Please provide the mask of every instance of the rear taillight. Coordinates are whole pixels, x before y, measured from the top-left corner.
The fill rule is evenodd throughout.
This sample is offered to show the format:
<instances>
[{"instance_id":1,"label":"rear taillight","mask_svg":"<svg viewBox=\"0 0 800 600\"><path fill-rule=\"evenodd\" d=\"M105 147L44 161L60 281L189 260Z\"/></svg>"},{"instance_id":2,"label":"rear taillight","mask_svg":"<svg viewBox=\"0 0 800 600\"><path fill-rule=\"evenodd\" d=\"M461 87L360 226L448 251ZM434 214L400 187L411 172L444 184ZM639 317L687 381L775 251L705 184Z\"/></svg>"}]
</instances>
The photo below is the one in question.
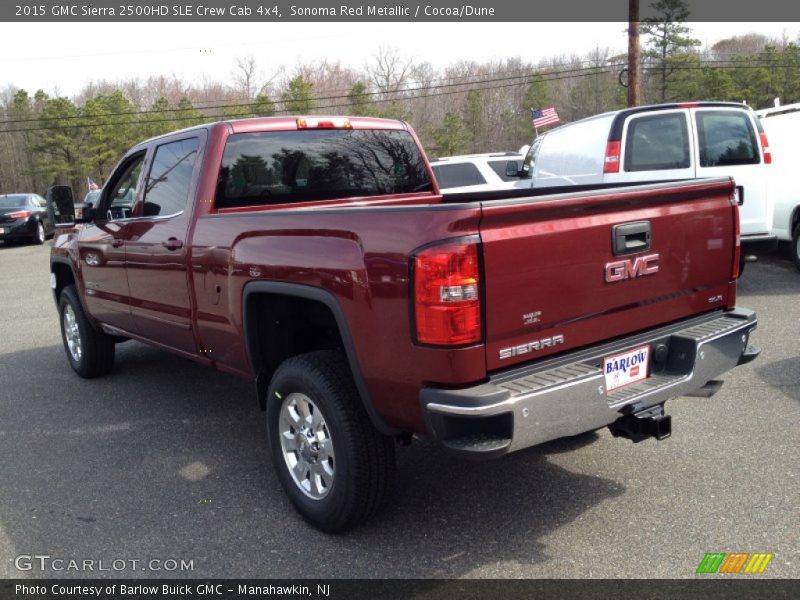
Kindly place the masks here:
<instances>
[{"instance_id":1,"label":"rear taillight","mask_svg":"<svg viewBox=\"0 0 800 600\"><path fill-rule=\"evenodd\" d=\"M740 226L739 203L738 190L735 190L731 195L731 201L733 213L735 242L733 261L731 271L731 280L737 280L740 274L741 246L740 234L741 234Z\"/></svg>"},{"instance_id":2,"label":"rear taillight","mask_svg":"<svg viewBox=\"0 0 800 600\"><path fill-rule=\"evenodd\" d=\"M27 218L33 214L32 211L22 210L23 211L18 211L6 214L6 216L14 219Z\"/></svg>"},{"instance_id":3,"label":"rear taillight","mask_svg":"<svg viewBox=\"0 0 800 600\"><path fill-rule=\"evenodd\" d=\"M476 243L444 243L423 250L415 254L412 259L416 338L419 343L435 345L462 345L480 342L482 338L480 278L478 247Z\"/></svg>"},{"instance_id":4,"label":"rear taillight","mask_svg":"<svg viewBox=\"0 0 800 600\"><path fill-rule=\"evenodd\" d=\"M766 133L762 132L759 135L765 164L772 164L772 157Z\"/></svg>"},{"instance_id":5,"label":"rear taillight","mask_svg":"<svg viewBox=\"0 0 800 600\"><path fill-rule=\"evenodd\" d=\"M620 168L620 141L609 141L607 144L606 153L605 155L603 173L618 173Z\"/></svg>"}]
</instances>

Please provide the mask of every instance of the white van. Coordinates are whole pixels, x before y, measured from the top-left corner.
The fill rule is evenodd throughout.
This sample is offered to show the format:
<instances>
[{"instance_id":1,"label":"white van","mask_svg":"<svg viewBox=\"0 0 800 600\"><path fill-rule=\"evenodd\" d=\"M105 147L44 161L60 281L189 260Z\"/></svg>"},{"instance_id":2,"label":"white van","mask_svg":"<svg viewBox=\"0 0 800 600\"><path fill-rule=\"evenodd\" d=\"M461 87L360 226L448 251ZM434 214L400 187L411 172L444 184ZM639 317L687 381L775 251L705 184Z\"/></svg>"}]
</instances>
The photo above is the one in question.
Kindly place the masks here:
<instances>
[{"instance_id":1,"label":"white van","mask_svg":"<svg viewBox=\"0 0 800 600\"><path fill-rule=\"evenodd\" d=\"M742 244L766 243L774 246L776 236L771 232L773 212L764 169L771 161L770 151L759 122L750 108L742 104L715 102L693 102L638 107L602 114L556 128L535 139L525 159L522 177L532 177L532 187L670 180L709 177L730 176L735 179L739 193Z\"/></svg>"},{"instance_id":2,"label":"white van","mask_svg":"<svg viewBox=\"0 0 800 600\"><path fill-rule=\"evenodd\" d=\"M797 181L797 173L793 171L800 166L800 103L755 111L768 137L774 154L769 183L769 191L774 207L772 233L780 240L791 241L792 259L800 270L800 186Z\"/></svg>"}]
</instances>

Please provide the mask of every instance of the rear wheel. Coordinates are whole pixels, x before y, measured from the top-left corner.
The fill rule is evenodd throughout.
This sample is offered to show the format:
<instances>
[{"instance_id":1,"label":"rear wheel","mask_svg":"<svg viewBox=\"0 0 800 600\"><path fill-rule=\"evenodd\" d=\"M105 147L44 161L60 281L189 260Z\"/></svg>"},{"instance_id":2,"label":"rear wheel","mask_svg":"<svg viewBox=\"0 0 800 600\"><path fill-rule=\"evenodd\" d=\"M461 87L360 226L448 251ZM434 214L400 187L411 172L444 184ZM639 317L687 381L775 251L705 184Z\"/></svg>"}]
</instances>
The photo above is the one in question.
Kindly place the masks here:
<instances>
[{"instance_id":1,"label":"rear wheel","mask_svg":"<svg viewBox=\"0 0 800 600\"><path fill-rule=\"evenodd\" d=\"M798 224L793 231L792 236L791 249L792 259L797 269L800 270L800 224Z\"/></svg>"},{"instance_id":2,"label":"rear wheel","mask_svg":"<svg viewBox=\"0 0 800 600\"><path fill-rule=\"evenodd\" d=\"M59 310L62 338L69 363L77 374L85 378L92 378L104 375L111 371L114 363L115 347L113 339L104 333L94 329L83 311L74 286L70 285L62 290L59 301Z\"/></svg>"},{"instance_id":3,"label":"rear wheel","mask_svg":"<svg viewBox=\"0 0 800 600\"><path fill-rule=\"evenodd\" d=\"M384 502L394 476L394 445L392 439L379 433L372 424L359 398L347 364L339 352L321 351L290 358L279 367L270 384L267 406L267 423L270 448L279 479L297 510L316 527L327 532L345 531L374 515Z\"/></svg>"}]
</instances>

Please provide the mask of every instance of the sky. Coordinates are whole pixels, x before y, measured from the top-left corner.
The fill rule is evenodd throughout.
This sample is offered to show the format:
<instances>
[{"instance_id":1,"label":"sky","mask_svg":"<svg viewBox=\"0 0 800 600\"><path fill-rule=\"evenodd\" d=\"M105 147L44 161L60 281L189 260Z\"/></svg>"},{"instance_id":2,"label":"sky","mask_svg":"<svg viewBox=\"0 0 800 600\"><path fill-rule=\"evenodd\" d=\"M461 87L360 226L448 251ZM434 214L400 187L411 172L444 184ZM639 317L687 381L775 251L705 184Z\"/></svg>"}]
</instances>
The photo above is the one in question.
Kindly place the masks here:
<instances>
[{"instance_id":1,"label":"sky","mask_svg":"<svg viewBox=\"0 0 800 600\"><path fill-rule=\"evenodd\" d=\"M50 94L75 95L91 80L116 81L153 75L177 76L186 83L200 85L205 81L231 83L237 57L253 56L265 80L282 65L289 70L300 62L337 61L349 66L361 67L370 61L380 47L397 50L401 55L441 67L463 60L485 61L516 57L535 62L546 57L586 53L598 47L608 48L614 53L627 51L626 23L185 23L102 23L22 23L4 27L0 42L0 90L12 86L33 91L43 89ZM707 45L730 36L753 32L797 41L800 23L690 23L694 36Z\"/></svg>"}]
</instances>

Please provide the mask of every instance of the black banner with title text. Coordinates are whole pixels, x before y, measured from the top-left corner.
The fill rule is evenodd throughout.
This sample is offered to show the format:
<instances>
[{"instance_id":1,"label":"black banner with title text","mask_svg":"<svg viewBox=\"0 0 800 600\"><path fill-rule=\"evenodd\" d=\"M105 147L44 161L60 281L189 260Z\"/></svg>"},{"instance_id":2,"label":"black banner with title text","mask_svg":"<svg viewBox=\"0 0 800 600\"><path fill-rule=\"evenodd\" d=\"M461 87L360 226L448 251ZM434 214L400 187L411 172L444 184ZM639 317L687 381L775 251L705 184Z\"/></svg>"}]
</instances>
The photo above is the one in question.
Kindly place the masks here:
<instances>
[{"instance_id":1,"label":"black banner with title text","mask_svg":"<svg viewBox=\"0 0 800 600\"><path fill-rule=\"evenodd\" d=\"M10 1L0 4L0 20L22 22L71 22L75 21L120 22L154 22L159 21L190 22L394 22L478 22L482 21L505 22L607 22L628 21L629 0L563 0L556 2L537 0L522 2L511 0L472 0L466 3L455 0L397 0L393 2L373 3L356 0L196 0L169 1L83 0L76 2L53 0ZM690 20L698 22L793 21L800 16L800 5L782 0L763 0L757 3L746 0L686 0L690 13ZM640 15L642 20L655 15L654 2L640 0Z\"/></svg>"},{"instance_id":2,"label":"black banner with title text","mask_svg":"<svg viewBox=\"0 0 800 600\"><path fill-rule=\"evenodd\" d=\"M71 579L55 580L6 580L0 582L0 599L5 600L92 600L186 600L204 598L219 600L245 599L258 600L277 598L310 598L314 600L389 600L411 598L426 600L532 599L551 600L590 598L596 600L628 598L653 599L702 598L706 600L779 600L796 598L797 582L790 580L762 579L726 579L715 577L708 579L682 580L471 580L421 580L417 579L383 580L181 580L120 580L108 579L86 580Z\"/></svg>"}]
</instances>

